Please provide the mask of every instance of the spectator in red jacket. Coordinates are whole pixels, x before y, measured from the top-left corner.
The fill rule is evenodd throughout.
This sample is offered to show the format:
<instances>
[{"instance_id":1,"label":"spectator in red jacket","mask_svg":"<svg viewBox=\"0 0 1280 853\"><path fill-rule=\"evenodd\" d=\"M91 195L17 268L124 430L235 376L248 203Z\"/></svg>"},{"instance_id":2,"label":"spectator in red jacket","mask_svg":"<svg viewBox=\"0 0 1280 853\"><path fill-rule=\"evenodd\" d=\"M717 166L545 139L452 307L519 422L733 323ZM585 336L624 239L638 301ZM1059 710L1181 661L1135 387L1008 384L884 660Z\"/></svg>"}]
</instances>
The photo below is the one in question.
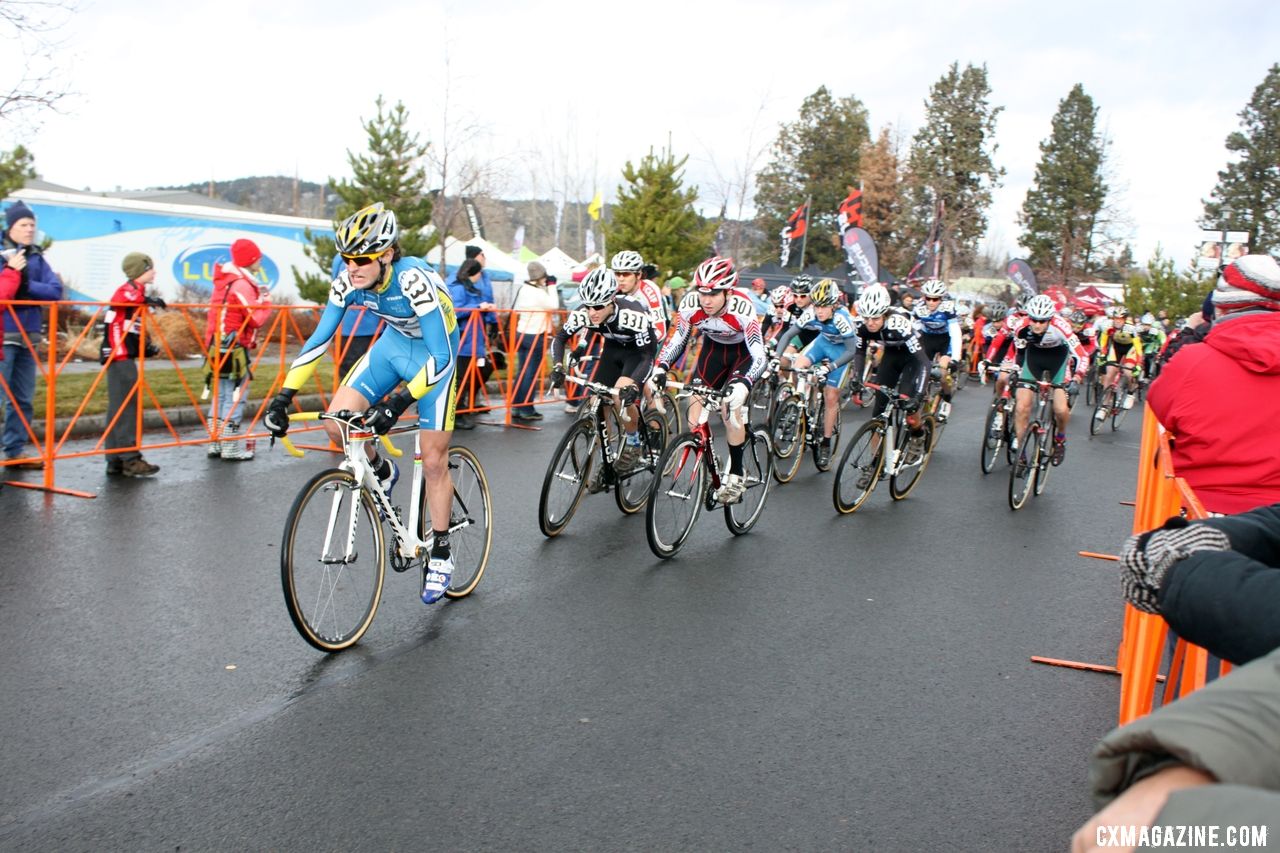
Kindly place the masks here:
<instances>
[{"instance_id":1,"label":"spectator in red jacket","mask_svg":"<svg viewBox=\"0 0 1280 853\"><path fill-rule=\"evenodd\" d=\"M1184 347L1171 358L1149 389L1148 399L1153 411L1173 439L1172 461L1176 474L1186 479L1209 512L1234 514L1280 501L1280 458L1270 441L1280 420L1280 266L1270 255L1248 255L1225 267L1212 297L1217 318L1202 345Z\"/></svg>"},{"instance_id":2,"label":"spectator in red jacket","mask_svg":"<svg viewBox=\"0 0 1280 853\"><path fill-rule=\"evenodd\" d=\"M254 241L240 238L231 245L231 260L217 264L214 274L214 286L205 338L210 354L206 383L212 386L214 370L218 372L217 390L209 411L211 435L214 439L208 446L206 455L227 460L250 460L255 454L241 436L241 418L251 377L252 352L256 347L258 330L270 318L271 302L267 287L261 280L261 251Z\"/></svg>"},{"instance_id":3,"label":"spectator in red jacket","mask_svg":"<svg viewBox=\"0 0 1280 853\"><path fill-rule=\"evenodd\" d=\"M105 443L107 451L107 474L131 477L149 476L158 472L160 467L146 461L138 448L138 400L142 393L135 359L141 354L147 356L158 355L159 349L148 341L140 354L143 304L158 308L166 307L162 299L146 296L145 287L154 280L156 273L152 259L141 252L131 252L123 259L122 268L128 279L114 293L104 319L106 328L100 357L107 370L108 396L107 422L109 429Z\"/></svg>"}]
</instances>

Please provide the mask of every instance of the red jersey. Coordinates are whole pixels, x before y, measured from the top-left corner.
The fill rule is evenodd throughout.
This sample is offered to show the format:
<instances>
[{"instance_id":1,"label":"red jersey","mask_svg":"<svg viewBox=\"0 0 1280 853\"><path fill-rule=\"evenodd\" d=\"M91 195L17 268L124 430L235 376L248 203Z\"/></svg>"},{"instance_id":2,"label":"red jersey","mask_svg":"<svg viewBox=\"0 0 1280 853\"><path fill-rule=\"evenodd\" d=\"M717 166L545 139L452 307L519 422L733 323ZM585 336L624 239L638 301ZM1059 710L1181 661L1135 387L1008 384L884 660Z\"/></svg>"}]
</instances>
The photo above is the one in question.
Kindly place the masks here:
<instances>
[{"instance_id":1,"label":"red jersey","mask_svg":"<svg viewBox=\"0 0 1280 853\"><path fill-rule=\"evenodd\" d=\"M138 354L138 338L134 337L132 344L128 339L130 335L137 336L141 331L141 317L137 309L145 300L145 288L131 280L121 285L110 298L111 305L103 316L106 330L104 345L105 363L136 358Z\"/></svg>"}]
</instances>

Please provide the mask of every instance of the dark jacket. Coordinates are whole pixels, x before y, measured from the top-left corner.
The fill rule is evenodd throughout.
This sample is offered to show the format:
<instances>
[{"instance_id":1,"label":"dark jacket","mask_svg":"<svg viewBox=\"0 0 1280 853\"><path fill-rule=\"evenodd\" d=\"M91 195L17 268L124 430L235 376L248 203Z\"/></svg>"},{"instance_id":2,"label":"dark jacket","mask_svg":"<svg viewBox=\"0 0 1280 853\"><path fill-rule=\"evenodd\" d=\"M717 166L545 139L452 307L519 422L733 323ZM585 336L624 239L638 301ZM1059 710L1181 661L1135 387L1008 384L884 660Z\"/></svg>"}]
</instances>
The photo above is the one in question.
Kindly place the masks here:
<instances>
[{"instance_id":1,"label":"dark jacket","mask_svg":"<svg viewBox=\"0 0 1280 853\"><path fill-rule=\"evenodd\" d=\"M1173 564L1165 574L1157 599L1159 609L1175 634L1232 663L1241 665L1280 648L1280 540L1280 503L1238 515L1195 522L1221 530L1230 539L1233 551L1200 550Z\"/></svg>"},{"instance_id":2,"label":"dark jacket","mask_svg":"<svg viewBox=\"0 0 1280 853\"><path fill-rule=\"evenodd\" d=\"M480 357L487 355L485 324L493 317L492 312L483 312L483 318L477 318L472 324L471 317L477 307L483 303L493 303L493 294L483 277L474 283L468 280L456 278L449 283L450 295L453 301L456 316L462 335L459 346L458 355Z\"/></svg>"},{"instance_id":3,"label":"dark jacket","mask_svg":"<svg viewBox=\"0 0 1280 853\"><path fill-rule=\"evenodd\" d=\"M38 247L30 247L28 251L27 264L21 275L21 281L12 299L39 301L57 301L63 298L63 282L51 269ZM38 305L14 306L19 324L33 340L41 333L43 322L43 309ZM21 335L10 312L6 309L3 313L3 327L7 342L21 342ZM3 249L23 249L12 242L6 235L0 241Z\"/></svg>"}]
</instances>

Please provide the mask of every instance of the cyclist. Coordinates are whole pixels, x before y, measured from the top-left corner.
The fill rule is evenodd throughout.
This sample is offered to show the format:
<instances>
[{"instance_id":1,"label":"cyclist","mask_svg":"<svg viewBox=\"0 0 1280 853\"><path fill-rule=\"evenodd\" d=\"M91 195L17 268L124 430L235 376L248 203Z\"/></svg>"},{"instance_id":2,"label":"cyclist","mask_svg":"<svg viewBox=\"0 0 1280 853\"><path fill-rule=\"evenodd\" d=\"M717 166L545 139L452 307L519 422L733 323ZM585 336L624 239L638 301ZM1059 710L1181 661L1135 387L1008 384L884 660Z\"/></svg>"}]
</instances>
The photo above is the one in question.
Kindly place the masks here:
<instances>
[{"instance_id":1,"label":"cyclist","mask_svg":"<svg viewBox=\"0 0 1280 853\"><path fill-rule=\"evenodd\" d=\"M1104 387L1110 385L1115 379L1118 370L1123 370L1125 375L1125 394L1121 404L1126 408L1130 408L1133 400L1128 396L1136 391L1142 368L1142 347L1137 342L1138 330L1130 321L1125 308L1113 305L1109 311L1111 322L1099 335L1098 350L1105 365L1105 373L1102 380Z\"/></svg>"},{"instance_id":2,"label":"cyclist","mask_svg":"<svg viewBox=\"0 0 1280 853\"><path fill-rule=\"evenodd\" d=\"M618 298L636 301L644 305L650 314L653 333L659 343L665 340L668 327L666 311L660 288L652 281L642 277L642 270L645 266L641 255L636 251L625 250L615 254L611 260L610 267L616 277Z\"/></svg>"},{"instance_id":3,"label":"cyclist","mask_svg":"<svg viewBox=\"0 0 1280 853\"><path fill-rule=\"evenodd\" d=\"M952 360L961 358L961 328L954 301L947 298L947 287L940 279L928 279L921 287L922 299L914 308L914 322L920 334L926 357L931 360L936 357L941 374L941 390L942 402L938 410L938 421L945 423L950 411L953 391L952 375L949 368Z\"/></svg>"},{"instance_id":4,"label":"cyclist","mask_svg":"<svg viewBox=\"0 0 1280 853\"><path fill-rule=\"evenodd\" d=\"M658 356L648 384L655 394L665 390L667 373L683 352L694 332L701 332L705 340L694 369L694 377L708 387L731 390L720 413L725 423L730 462L729 471L714 495L717 501L726 504L740 500L745 489L743 459L746 436L746 402L752 385L763 373L768 359L754 306L745 294L735 288L739 278L730 258L712 257L701 263L694 273L691 292L685 296L678 309L676 329ZM701 418L702 406L695 398L689 405L688 416L691 427Z\"/></svg>"},{"instance_id":5,"label":"cyclist","mask_svg":"<svg viewBox=\"0 0 1280 853\"><path fill-rule=\"evenodd\" d=\"M286 374L282 388L268 406L262 423L274 436L283 437L289 428L288 409L297 390L310 379L347 310L364 308L385 322L386 330L354 365L332 397L328 411L365 409L364 423L370 430L384 435L411 405L418 404L418 445L426 481L426 498L434 535L432 550L423 568L422 601L429 604L439 599L447 588L453 567L448 530L454 490L446 462L454 417L454 378L459 342L459 330L449 293L441 279L418 258L402 257L398 242L399 230L395 214L377 202L354 213L337 228L334 242L346 266L333 280L326 305L317 326ZM395 463L378 455L374 441L366 445L372 467L388 496L398 477ZM330 438L337 444L342 440L339 425L325 421ZM403 380L406 388L386 397Z\"/></svg>"},{"instance_id":6,"label":"cyclist","mask_svg":"<svg viewBox=\"0 0 1280 853\"><path fill-rule=\"evenodd\" d=\"M1069 420L1068 392L1075 393L1087 367L1087 356L1069 321L1058 314L1053 299L1040 293L1026 301L1026 315L1016 322L1008 334L1016 348L1022 352L1020 378L1029 382L1036 382L1047 371L1051 383L1062 384L1068 375L1072 376L1072 389L1054 389L1052 402L1057 429L1053 437L1053 464L1060 465L1065 455L1066 431ZM1026 430L1035 393L1031 387L1019 386L1016 393L1014 451ZM997 345L1006 333L1002 330L992 347Z\"/></svg>"},{"instance_id":7,"label":"cyclist","mask_svg":"<svg viewBox=\"0 0 1280 853\"><path fill-rule=\"evenodd\" d=\"M762 325L762 335L767 340L775 340L780 333L788 327L793 319L791 308L796 301L790 286L784 285L776 288L769 294L771 309Z\"/></svg>"},{"instance_id":8,"label":"cyclist","mask_svg":"<svg viewBox=\"0 0 1280 853\"><path fill-rule=\"evenodd\" d=\"M1154 315L1148 312L1142 316L1138 325L1138 336L1142 350L1144 375L1149 378L1154 377L1156 361L1167 342L1167 336L1163 328L1157 321Z\"/></svg>"},{"instance_id":9,"label":"cyclist","mask_svg":"<svg viewBox=\"0 0 1280 853\"><path fill-rule=\"evenodd\" d=\"M998 364L1001 372L997 376L994 392L996 396L1002 396L1008 381L1008 372L1016 370L1020 366L1023 353L1013 345L1012 330L1025 316L1025 307L1028 297L1020 297L1012 307L1005 310L1002 323L989 325L991 338L978 369L984 372L987 365L993 363Z\"/></svg>"},{"instance_id":10,"label":"cyclist","mask_svg":"<svg viewBox=\"0 0 1280 853\"><path fill-rule=\"evenodd\" d=\"M874 376L876 384L897 389L899 393L909 395L907 423L913 438L908 448L915 453L923 453L923 432L918 414L930 366L917 330L906 314L890 310L890 294L882 284L873 284L863 288L856 301L855 354L852 367L855 377L861 377L870 343L879 343L882 347L882 358ZM872 417L878 417L884 413L891 400L882 388L876 391ZM870 485L872 473L865 470L856 485L860 489L865 489Z\"/></svg>"},{"instance_id":11,"label":"cyclist","mask_svg":"<svg viewBox=\"0 0 1280 853\"><path fill-rule=\"evenodd\" d=\"M657 353L658 341L654 334L648 306L619 295L619 280L609 268L598 267L587 275L579 286L578 294L581 305L571 313L552 340L552 368L550 379L552 388L561 388L566 381L565 343L581 329L603 341L592 381L617 388L626 441L617 461L618 469L623 472L633 467L641 452L638 403L641 397L641 387ZM601 481L595 480L588 484L593 492L599 490Z\"/></svg>"},{"instance_id":12,"label":"cyclist","mask_svg":"<svg viewBox=\"0 0 1280 853\"><path fill-rule=\"evenodd\" d=\"M856 334L854 321L846 308L838 306L840 289L832 279L822 279L813 288L810 307L779 335L775 348L775 356L780 356L786 349L790 341L804 329L817 329L818 337L791 361L794 367L805 368L816 364L815 379L823 385L825 412L821 445L824 454L829 453L832 433L840 403L839 387L848 363L853 360L857 352L854 341Z\"/></svg>"},{"instance_id":13,"label":"cyclist","mask_svg":"<svg viewBox=\"0 0 1280 853\"><path fill-rule=\"evenodd\" d=\"M1069 314L1069 319L1076 335L1079 339L1082 347L1086 354L1085 368L1087 372L1097 355L1097 337L1095 328L1089 321L1088 316L1082 311L1078 309ZM1072 395L1070 402L1073 408L1075 399Z\"/></svg>"}]
</instances>

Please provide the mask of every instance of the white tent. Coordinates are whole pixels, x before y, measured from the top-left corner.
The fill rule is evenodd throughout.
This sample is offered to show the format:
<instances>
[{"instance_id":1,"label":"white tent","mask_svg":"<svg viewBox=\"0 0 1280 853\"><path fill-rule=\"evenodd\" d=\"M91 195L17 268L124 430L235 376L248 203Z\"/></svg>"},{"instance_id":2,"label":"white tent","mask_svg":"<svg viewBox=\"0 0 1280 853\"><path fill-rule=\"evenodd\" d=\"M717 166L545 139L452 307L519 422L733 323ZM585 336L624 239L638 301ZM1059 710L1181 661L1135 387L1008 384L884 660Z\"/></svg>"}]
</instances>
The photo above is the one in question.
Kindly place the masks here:
<instances>
[{"instance_id":1,"label":"white tent","mask_svg":"<svg viewBox=\"0 0 1280 853\"><path fill-rule=\"evenodd\" d=\"M568 281L573 270L578 266L578 262L558 247L551 249L538 258L547 270L548 274L556 276L559 281Z\"/></svg>"}]
</instances>

